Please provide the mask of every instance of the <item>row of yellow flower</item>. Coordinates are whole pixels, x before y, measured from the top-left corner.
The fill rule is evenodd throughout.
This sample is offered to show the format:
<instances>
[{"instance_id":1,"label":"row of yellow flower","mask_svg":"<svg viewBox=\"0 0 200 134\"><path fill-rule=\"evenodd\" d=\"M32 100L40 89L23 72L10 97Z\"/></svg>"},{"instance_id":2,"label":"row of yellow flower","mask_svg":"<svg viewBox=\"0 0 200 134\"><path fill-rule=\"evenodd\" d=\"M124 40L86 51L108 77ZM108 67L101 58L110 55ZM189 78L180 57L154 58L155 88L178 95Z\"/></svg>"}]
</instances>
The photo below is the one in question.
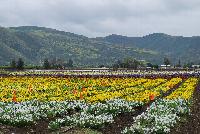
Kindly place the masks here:
<instances>
[{"instance_id":1,"label":"row of yellow flower","mask_svg":"<svg viewBox=\"0 0 200 134\"><path fill-rule=\"evenodd\" d=\"M54 100L59 101L69 99L80 99L81 96L89 95L94 96L92 95L98 94L103 91L109 91L107 90L113 91L119 89L121 89L134 86L139 85L148 81L150 81L149 79L139 78L65 78L43 77L20 77L14 76L16 77L0 77L0 97L1 101L12 101L13 97L13 91L16 91L16 95L17 101L25 101L33 99L42 100Z\"/></svg>"},{"instance_id":2,"label":"row of yellow flower","mask_svg":"<svg viewBox=\"0 0 200 134\"><path fill-rule=\"evenodd\" d=\"M15 76L13 77L0 77L0 101L6 102L17 101L19 102L24 101L35 99L43 101L52 101L75 100L82 99L88 102L94 102L105 101L111 99L118 98L122 98L130 101L134 101L147 102L150 100L150 96L156 97L161 95L161 94L166 92L182 81L182 78L173 78L169 80L162 78L153 79L143 78L67 78L45 77L19 77ZM192 94L197 83L197 78L190 78L184 82L181 86L170 95L165 98L170 99L174 99L180 96L185 99L190 98Z\"/></svg>"},{"instance_id":3,"label":"row of yellow flower","mask_svg":"<svg viewBox=\"0 0 200 134\"><path fill-rule=\"evenodd\" d=\"M194 91L198 82L198 79L196 78L190 78L188 79L178 88L168 96L167 95L166 99L175 99L180 98L185 99L187 100L191 98Z\"/></svg>"},{"instance_id":4,"label":"row of yellow flower","mask_svg":"<svg viewBox=\"0 0 200 134\"><path fill-rule=\"evenodd\" d=\"M94 96L86 97L86 100L90 102L95 102L109 100L109 99L122 98L130 100L128 97L134 94L138 94L139 92L143 92L148 89L152 88L162 83L168 81L165 79L160 78L156 79L146 79L146 82L137 86L133 86L125 88L123 88L119 90L111 91L106 91L108 90L103 91L100 93ZM136 99L138 98L132 97L131 96L132 100L136 100L139 101L143 98L141 95L140 100Z\"/></svg>"},{"instance_id":5,"label":"row of yellow flower","mask_svg":"<svg viewBox=\"0 0 200 134\"><path fill-rule=\"evenodd\" d=\"M132 101L148 102L150 100L150 96L154 96L152 97L154 98L161 95L162 93L166 93L169 89L175 88L173 87L178 84L178 83L182 81L182 79L180 78L172 78L172 79L166 82L155 87L151 89L145 90L143 92L139 92L132 95L130 94L126 96L126 99Z\"/></svg>"}]
</instances>

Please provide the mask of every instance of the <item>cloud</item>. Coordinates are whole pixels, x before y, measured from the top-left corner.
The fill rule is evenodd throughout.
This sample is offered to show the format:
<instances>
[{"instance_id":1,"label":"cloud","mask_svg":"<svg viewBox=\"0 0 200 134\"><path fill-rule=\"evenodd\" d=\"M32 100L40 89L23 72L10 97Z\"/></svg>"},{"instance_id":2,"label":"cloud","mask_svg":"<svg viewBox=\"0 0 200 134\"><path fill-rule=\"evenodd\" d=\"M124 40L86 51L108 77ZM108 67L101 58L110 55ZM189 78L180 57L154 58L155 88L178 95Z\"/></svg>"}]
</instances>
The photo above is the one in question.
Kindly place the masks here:
<instances>
[{"instance_id":1,"label":"cloud","mask_svg":"<svg viewBox=\"0 0 200 134\"><path fill-rule=\"evenodd\" d=\"M200 0L0 0L0 25L5 26L11 26L32 25L49 27L67 31L85 35L91 37L100 36L104 36L113 33L126 35L131 36L140 36L155 32L162 32L174 35L186 35L184 36L200 35L200 29L198 25L200 21Z\"/></svg>"}]
</instances>

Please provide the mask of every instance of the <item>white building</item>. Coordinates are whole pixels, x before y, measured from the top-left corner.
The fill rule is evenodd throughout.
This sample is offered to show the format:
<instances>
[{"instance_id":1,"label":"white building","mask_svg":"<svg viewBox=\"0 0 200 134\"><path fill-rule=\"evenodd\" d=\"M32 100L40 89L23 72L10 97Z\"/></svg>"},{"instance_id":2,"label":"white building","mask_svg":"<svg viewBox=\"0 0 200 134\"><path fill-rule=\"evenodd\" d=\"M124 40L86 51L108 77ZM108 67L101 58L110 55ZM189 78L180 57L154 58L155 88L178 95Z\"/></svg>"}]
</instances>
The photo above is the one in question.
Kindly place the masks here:
<instances>
[{"instance_id":1,"label":"white building","mask_svg":"<svg viewBox=\"0 0 200 134\"><path fill-rule=\"evenodd\" d=\"M200 68L200 65L192 65L192 68Z\"/></svg>"},{"instance_id":2,"label":"white building","mask_svg":"<svg viewBox=\"0 0 200 134\"><path fill-rule=\"evenodd\" d=\"M161 70L162 69L166 69L171 67L171 65L160 65Z\"/></svg>"}]
</instances>

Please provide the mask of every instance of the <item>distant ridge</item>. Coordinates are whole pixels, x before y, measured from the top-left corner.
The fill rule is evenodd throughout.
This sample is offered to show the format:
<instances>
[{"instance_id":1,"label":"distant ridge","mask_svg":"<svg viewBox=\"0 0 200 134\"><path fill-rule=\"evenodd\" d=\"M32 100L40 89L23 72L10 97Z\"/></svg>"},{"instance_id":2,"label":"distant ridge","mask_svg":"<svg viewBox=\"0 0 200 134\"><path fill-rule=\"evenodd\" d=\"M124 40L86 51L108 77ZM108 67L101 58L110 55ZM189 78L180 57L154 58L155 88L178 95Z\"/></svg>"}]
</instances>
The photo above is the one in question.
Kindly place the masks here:
<instances>
[{"instance_id":1,"label":"distant ridge","mask_svg":"<svg viewBox=\"0 0 200 134\"><path fill-rule=\"evenodd\" d=\"M75 65L80 66L88 66L95 67L101 65L110 65L119 59L130 57L135 58L140 60L144 60L158 64L162 63L164 57L168 57L174 64L180 59L182 63L192 62L196 63L200 63L200 36L189 37L177 36L173 36L162 33L155 33L151 34L141 37L130 37L119 35L113 34L105 37L89 38L85 36L72 33L49 28L32 26L21 26L19 27L12 27L8 28L0 27L0 65L10 64L11 59L16 59L20 57L24 59L27 64L42 64L43 59L47 58L50 59L54 59L55 58L60 59L64 62L70 58L74 60Z\"/></svg>"}]
</instances>

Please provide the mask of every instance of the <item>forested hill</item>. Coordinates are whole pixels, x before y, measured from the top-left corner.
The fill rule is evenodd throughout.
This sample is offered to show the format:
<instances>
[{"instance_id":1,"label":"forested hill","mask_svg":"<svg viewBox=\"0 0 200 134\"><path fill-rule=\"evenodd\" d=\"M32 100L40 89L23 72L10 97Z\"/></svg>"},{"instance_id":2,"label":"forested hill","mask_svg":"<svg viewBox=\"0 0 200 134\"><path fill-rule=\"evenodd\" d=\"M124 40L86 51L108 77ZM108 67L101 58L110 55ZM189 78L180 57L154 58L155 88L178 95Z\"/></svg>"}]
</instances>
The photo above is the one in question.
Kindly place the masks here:
<instances>
[{"instance_id":1,"label":"forested hill","mask_svg":"<svg viewBox=\"0 0 200 134\"><path fill-rule=\"evenodd\" d=\"M196 62L200 62L199 53L200 55L200 37L184 37L172 36L164 34L152 34L147 36L141 37L129 37L118 35L111 35L106 37L90 38L72 33L57 30L48 28L31 26L21 26L23 27L0 28L0 64L3 65L8 64L12 59L23 58L26 64L33 64L37 65L41 64L45 58L50 59L58 59L64 62L71 58L74 62L74 65L79 66L89 66L110 65L119 59L123 59L129 57L135 58L139 60L144 60L159 64L161 64L165 56L169 57L171 61L176 62L179 58L183 61L187 62L191 61Z\"/></svg>"},{"instance_id":2,"label":"forested hill","mask_svg":"<svg viewBox=\"0 0 200 134\"><path fill-rule=\"evenodd\" d=\"M200 63L200 38L199 36L189 37L177 36L173 36L161 33L156 33L141 37L129 37L118 35L110 35L106 37L97 38L95 39L99 40L113 44L118 44L119 46L123 45L127 47L129 46L139 48L137 49L142 49L149 50L153 51L160 55L167 57L169 57L174 64L178 62L179 58L182 62L183 63L187 63L192 62L197 64ZM159 62L160 57L157 57L155 61Z\"/></svg>"}]
</instances>

